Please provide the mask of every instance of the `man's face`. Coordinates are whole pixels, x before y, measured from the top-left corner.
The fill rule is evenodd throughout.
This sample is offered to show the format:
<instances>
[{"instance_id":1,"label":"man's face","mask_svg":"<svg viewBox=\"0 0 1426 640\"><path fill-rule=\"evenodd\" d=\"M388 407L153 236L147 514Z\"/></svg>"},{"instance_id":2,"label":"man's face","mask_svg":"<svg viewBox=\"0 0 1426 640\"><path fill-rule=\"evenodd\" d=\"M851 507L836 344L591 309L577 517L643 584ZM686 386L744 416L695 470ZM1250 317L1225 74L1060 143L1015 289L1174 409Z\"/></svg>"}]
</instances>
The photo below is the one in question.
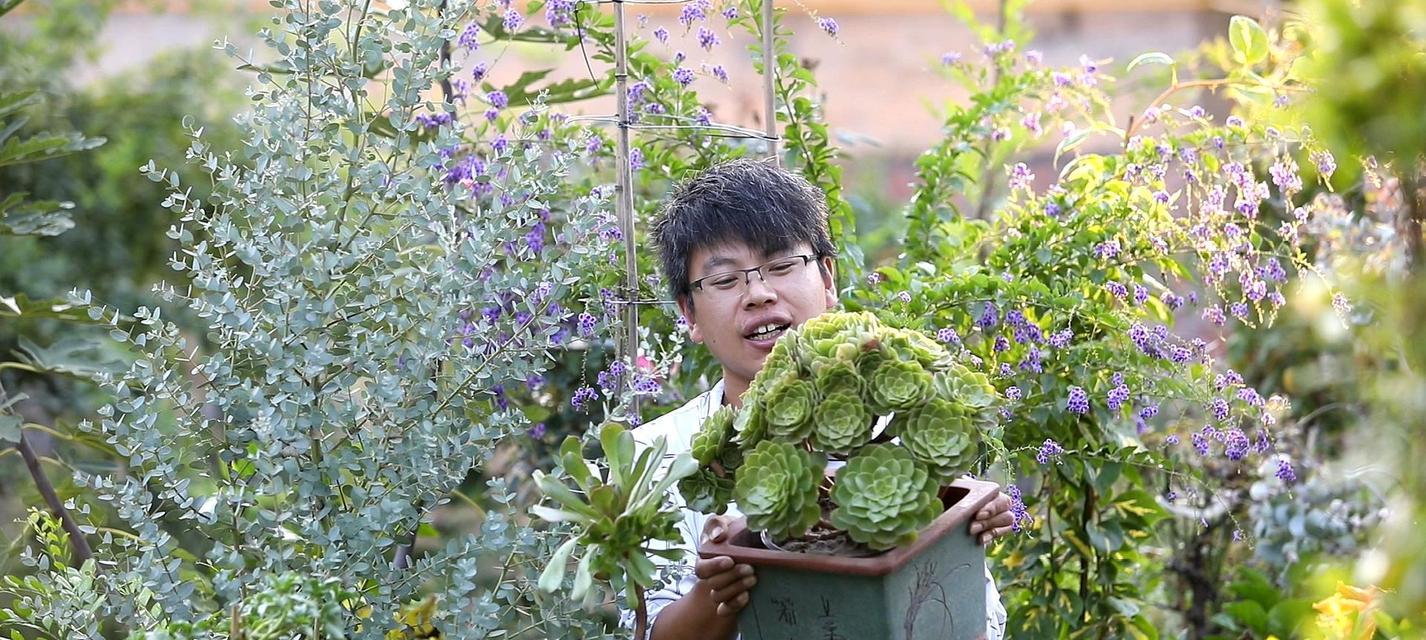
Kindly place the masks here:
<instances>
[{"instance_id":1,"label":"man's face","mask_svg":"<svg viewBox=\"0 0 1426 640\"><path fill-rule=\"evenodd\" d=\"M745 285L742 274L734 273L736 286L721 291L713 284L722 278L710 278L691 292L692 306L685 299L678 302L688 322L691 340L704 344L723 366L727 388L740 394L759 370L776 341L784 332L824 312L836 303L831 258L821 258L822 269L816 260L806 263L794 260L799 266L783 275L775 275L765 268L763 277L750 272ZM689 263L690 282L736 270L753 268L775 260L814 253L808 245L802 244L768 256L739 242L694 250Z\"/></svg>"}]
</instances>

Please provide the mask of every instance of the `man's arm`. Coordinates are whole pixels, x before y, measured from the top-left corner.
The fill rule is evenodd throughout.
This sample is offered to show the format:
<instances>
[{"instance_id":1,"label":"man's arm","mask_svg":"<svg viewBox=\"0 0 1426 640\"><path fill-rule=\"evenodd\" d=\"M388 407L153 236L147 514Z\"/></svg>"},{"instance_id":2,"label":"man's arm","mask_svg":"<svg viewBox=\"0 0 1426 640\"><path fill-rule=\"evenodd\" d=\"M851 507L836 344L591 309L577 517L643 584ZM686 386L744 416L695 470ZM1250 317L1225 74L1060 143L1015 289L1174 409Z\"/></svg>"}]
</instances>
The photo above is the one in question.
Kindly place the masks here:
<instances>
[{"instance_id":1,"label":"man's arm","mask_svg":"<svg viewBox=\"0 0 1426 640\"><path fill-rule=\"evenodd\" d=\"M678 600L663 608L654 621L650 640L731 640L736 634L737 614L747 605L749 598L748 590L757 583L752 565L736 564L731 557L720 556L696 561L694 569L697 580L693 587ZM709 517L704 533L705 539L720 542L727 535L723 517Z\"/></svg>"}]
</instances>

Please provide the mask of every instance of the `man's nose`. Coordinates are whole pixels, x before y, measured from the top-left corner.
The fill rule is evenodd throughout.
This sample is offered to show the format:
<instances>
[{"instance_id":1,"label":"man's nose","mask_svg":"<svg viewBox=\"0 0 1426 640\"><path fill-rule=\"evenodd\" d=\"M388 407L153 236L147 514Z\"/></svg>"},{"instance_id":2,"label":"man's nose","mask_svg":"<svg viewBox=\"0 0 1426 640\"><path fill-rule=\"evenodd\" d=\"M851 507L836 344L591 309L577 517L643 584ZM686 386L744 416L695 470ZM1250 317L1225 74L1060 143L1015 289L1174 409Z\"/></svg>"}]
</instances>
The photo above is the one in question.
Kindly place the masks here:
<instances>
[{"instance_id":1,"label":"man's nose","mask_svg":"<svg viewBox=\"0 0 1426 640\"><path fill-rule=\"evenodd\" d=\"M747 292L745 296L745 305L750 307L764 304L777 300L777 294L774 288L767 283L760 272L750 272L747 276Z\"/></svg>"}]
</instances>

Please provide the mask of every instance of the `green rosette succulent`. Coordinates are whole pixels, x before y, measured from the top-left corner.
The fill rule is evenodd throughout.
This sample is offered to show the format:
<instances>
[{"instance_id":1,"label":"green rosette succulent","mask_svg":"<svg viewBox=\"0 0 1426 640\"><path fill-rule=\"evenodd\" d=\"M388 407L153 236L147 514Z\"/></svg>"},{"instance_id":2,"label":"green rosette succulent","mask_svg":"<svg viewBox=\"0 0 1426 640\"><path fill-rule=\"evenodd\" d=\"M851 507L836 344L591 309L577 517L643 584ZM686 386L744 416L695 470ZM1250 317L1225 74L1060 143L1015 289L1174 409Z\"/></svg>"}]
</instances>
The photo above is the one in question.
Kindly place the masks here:
<instances>
[{"instance_id":1,"label":"green rosette succulent","mask_svg":"<svg viewBox=\"0 0 1426 640\"><path fill-rule=\"evenodd\" d=\"M744 465L737 475L733 494L751 529L766 531L776 539L784 539L801 536L821 518L821 511L818 502L818 486L823 477L825 460L788 443L764 440L746 454Z\"/></svg>"},{"instance_id":2,"label":"green rosette succulent","mask_svg":"<svg viewBox=\"0 0 1426 640\"><path fill-rule=\"evenodd\" d=\"M953 364L933 376L933 390L935 395L945 400L979 410L988 409L994 405L998 396L996 391L986 374L973 371L961 364Z\"/></svg>"},{"instance_id":3,"label":"green rosette succulent","mask_svg":"<svg viewBox=\"0 0 1426 640\"><path fill-rule=\"evenodd\" d=\"M777 381L789 376L795 376L799 374L799 362L797 340L789 340L785 337L776 342L772 350L764 361L763 367L753 381L753 386L766 387L771 382Z\"/></svg>"},{"instance_id":4,"label":"green rosette succulent","mask_svg":"<svg viewBox=\"0 0 1426 640\"><path fill-rule=\"evenodd\" d=\"M876 413L883 414L912 408L924 402L930 393L933 381L932 375L919 364L913 361L885 360L867 376L867 391L866 398Z\"/></svg>"},{"instance_id":5,"label":"green rosette succulent","mask_svg":"<svg viewBox=\"0 0 1426 640\"><path fill-rule=\"evenodd\" d=\"M849 392L860 397L865 389L865 382L852 363L838 360L831 361L814 374L813 381L817 389L824 397L834 393Z\"/></svg>"},{"instance_id":6,"label":"green rosette succulent","mask_svg":"<svg viewBox=\"0 0 1426 640\"><path fill-rule=\"evenodd\" d=\"M813 420L814 424L813 439L817 448L826 452L848 454L863 446L870 441L872 433L872 416L858 394L850 390L839 390L824 395L822 402L814 410Z\"/></svg>"},{"instance_id":7,"label":"green rosette succulent","mask_svg":"<svg viewBox=\"0 0 1426 640\"><path fill-rule=\"evenodd\" d=\"M751 391L743 397L743 404L734 417L733 427L734 433L733 439L740 451L747 451L767 437L767 424L763 404L760 398Z\"/></svg>"},{"instance_id":8,"label":"green rosette succulent","mask_svg":"<svg viewBox=\"0 0 1426 640\"><path fill-rule=\"evenodd\" d=\"M736 410L728 406L722 406L704 421L699 430L691 439L691 455L701 465L706 466L718 459L732 434L733 422L736 415Z\"/></svg>"},{"instance_id":9,"label":"green rosette succulent","mask_svg":"<svg viewBox=\"0 0 1426 640\"><path fill-rule=\"evenodd\" d=\"M852 539L875 550L885 550L914 542L919 531L942 513L943 506L938 496L939 484L928 469L903 448L889 445L871 445L863 449L838 471L832 497L836 506L829 519L835 527L846 531Z\"/></svg>"},{"instance_id":10,"label":"green rosette succulent","mask_svg":"<svg viewBox=\"0 0 1426 640\"><path fill-rule=\"evenodd\" d=\"M734 488L733 477L720 475L710 468L703 468L679 481L678 488L688 507L700 512L721 514L725 512L729 503L733 500Z\"/></svg>"},{"instance_id":11,"label":"green rosette succulent","mask_svg":"<svg viewBox=\"0 0 1426 640\"><path fill-rule=\"evenodd\" d=\"M809 437L813 426L811 418L818 399L816 388L811 380L787 377L775 384L768 392L762 404L767 424L768 437L784 442L796 442Z\"/></svg>"},{"instance_id":12,"label":"green rosette succulent","mask_svg":"<svg viewBox=\"0 0 1426 640\"><path fill-rule=\"evenodd\" d=\"M918 331L902 329L890 329L887 340L893 344L893 349L904 357L913 359L925 369L932 371L942 370L952 365L953 361L948 351L941 345Z\"/></svg>"},{"instance_id":13,"label":"green rosette succulent","mask_svg":"<svg viewBox=\"0 0 1426 640\"><path fill-rule=\"evenodd\" d=\"M906 450L933 472L938 484L945 484L970 467L976 456L979 431L975 413L967 408L939 398L935 398L925 404L909 411L897 414L890 427L899 438Z\"/></svg>"}]
</instances>

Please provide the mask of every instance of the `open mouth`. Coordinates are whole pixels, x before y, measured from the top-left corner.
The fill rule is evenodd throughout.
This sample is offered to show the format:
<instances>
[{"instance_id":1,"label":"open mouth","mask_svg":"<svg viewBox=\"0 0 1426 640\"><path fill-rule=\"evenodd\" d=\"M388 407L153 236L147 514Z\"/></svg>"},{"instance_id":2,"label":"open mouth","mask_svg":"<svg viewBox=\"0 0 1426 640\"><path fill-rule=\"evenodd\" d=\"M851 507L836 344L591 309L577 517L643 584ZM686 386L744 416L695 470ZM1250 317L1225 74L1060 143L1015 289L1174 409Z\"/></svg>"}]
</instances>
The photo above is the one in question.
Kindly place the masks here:
<instances>
[{"instance_id":1,"label":"open mouth","mask_svg":"<svg viewBox=\"0 0 1426 640\"><path fill-rule=\"evenodd\" d=\"M790 326L790 324L767 323L758 327L752 332L746 335L745 338L751 340L760 342L774 340L781 336Z\"/></svg>"}]
</instances>

